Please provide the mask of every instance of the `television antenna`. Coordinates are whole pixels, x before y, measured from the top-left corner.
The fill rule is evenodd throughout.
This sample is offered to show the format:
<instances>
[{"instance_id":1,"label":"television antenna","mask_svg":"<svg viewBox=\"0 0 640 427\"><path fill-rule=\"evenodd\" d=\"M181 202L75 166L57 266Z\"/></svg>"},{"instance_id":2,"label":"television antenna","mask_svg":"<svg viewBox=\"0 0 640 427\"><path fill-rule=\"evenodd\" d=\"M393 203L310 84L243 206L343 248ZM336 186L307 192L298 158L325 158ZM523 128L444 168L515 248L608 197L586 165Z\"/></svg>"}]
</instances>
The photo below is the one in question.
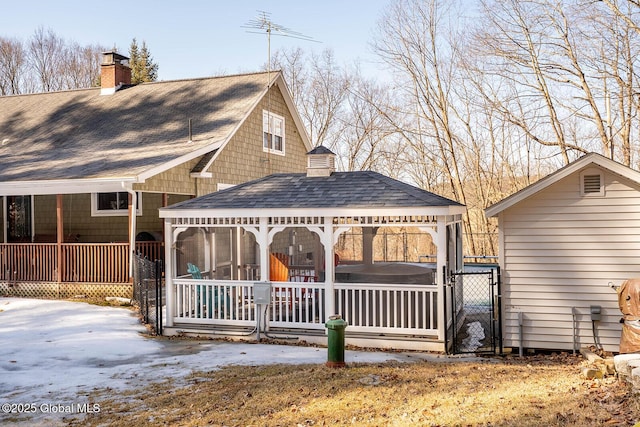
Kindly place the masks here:
<instances>
[{"instance_id":1,"label":"television antenna","mask_svg":"<svg viewBox=\"0 0 640 427\"><path fill-rule=\"evenodd\" d=\"M271 114L271 91L269 90L271 86L271 36L274 35L285 37L293 38L306 41L320 43L311 37L278 24L274 23L271 18L271 13L258 10L258 14L257 18L251 20L241 27L249 30L246 32L257 34L267 34L268 49L267 50L267 119L268 133L273 136ZM267 157L266 159L270 173L271 167L270 157L271 147L267 141L266 146Z\"/></svg>"},{"instance_id":2,"label":"television antenna","mask_svg":"<svg viewBox=\"0 0 640 427\"><path fill-rule=\"evenodd\" d=\"M271 18L271 13L264 11L258 11L258 17L247 22L242 28L246 28L253 31L246 31L250 33L259 34L267 33L268 51L267 71L270 73L271 65L271 35L293 38L306 41L320 43L311 37L278 24L274 23Z\"/></svg>"}]
</instances>

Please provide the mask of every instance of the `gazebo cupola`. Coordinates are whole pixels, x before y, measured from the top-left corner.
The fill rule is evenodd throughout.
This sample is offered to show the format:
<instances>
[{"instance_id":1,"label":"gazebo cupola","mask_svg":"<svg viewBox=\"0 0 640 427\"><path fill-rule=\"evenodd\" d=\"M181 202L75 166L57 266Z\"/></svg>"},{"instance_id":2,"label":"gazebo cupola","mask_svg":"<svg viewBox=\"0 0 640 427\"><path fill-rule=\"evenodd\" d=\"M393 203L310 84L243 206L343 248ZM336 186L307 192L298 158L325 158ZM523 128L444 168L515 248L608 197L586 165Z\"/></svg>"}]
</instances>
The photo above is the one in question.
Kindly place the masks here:
<instances>
[{"instance_id":1,"label":"gazebo cupola","mask_svg":"<svg viewBox=\"0 0 640 427\"><path fill-rule=\"evenodd\" d=\"M329 177L335 170L335 153L323 146L319 146L307 153L308 162L307 165L307 177Z\"/></svg>"}]
</instances>

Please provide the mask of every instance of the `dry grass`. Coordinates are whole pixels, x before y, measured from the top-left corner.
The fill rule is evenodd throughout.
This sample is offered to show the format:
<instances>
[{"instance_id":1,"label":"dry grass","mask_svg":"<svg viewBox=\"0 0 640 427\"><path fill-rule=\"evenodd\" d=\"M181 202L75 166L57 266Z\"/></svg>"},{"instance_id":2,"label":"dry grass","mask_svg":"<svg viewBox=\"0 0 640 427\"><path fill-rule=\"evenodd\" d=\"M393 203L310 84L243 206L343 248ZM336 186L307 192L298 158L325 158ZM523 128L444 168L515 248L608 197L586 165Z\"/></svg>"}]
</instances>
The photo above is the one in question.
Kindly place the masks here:
<instances>
[{"instance_id":1,"label":"dry grass","mask_svg":"<svg viewBox=\"0 0 640 427\"><path fill-rule=\"evenodd\" d=\"M306 365L232 366L217 371L195 374L180 385L170 380L114 397L110 390L98 391L89 399L100 404L101 412L71 424L127 426L134 425L229 426L372 425L480 426L630 426L640 419L640 406L627 385L612 378L601 380L583 380L580 375L581 358L565 355L559 356L496 359L490 362L353 364L343 369L331 369L321 365Z\"/></svg>"}]
</instances>

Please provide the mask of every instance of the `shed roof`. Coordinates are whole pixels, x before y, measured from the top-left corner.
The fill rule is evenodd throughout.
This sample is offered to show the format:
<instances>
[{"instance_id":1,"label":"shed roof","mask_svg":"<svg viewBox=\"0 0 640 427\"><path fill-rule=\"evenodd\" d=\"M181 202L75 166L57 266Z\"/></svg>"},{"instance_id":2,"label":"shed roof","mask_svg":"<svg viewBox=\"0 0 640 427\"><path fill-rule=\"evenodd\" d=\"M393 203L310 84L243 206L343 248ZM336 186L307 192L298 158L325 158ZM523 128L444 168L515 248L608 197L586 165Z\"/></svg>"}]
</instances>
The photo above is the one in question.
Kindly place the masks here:
<instances>
[{"instance_id":1,"label":"shed roof","mask_svg":"<svg viewBox=\"0 0 640 427\"><path fill-rule=\"evenodd\" d=\"M634 170L622 164L596 153L590 153L583 156L553 173L515 193L507 197L485 209L485 216L490 217L497 216L499 213L555 183L576 172L591 165L595 165L608 170L613 173L640 184L640 172Z\"/></svg>"},{"instance_id":2,"label":"shed roof","mask_svg":"<svg viewBox=\"0 0 640 427\"><path fill-rule=\"evenodd\" d=\"M160 216L173 217L185 210L216 210L267 209L312 209L335 208L357 209L443 207L464 208L460 203L421 189L372 171L359 171L355 172L335 172L327 177L308 177L305 173L285 174L275 174L230 188L193 199L162 209L166 214ZM461 209L455 209L457 213L461 213Z\"/></svg>"}]
</instances>

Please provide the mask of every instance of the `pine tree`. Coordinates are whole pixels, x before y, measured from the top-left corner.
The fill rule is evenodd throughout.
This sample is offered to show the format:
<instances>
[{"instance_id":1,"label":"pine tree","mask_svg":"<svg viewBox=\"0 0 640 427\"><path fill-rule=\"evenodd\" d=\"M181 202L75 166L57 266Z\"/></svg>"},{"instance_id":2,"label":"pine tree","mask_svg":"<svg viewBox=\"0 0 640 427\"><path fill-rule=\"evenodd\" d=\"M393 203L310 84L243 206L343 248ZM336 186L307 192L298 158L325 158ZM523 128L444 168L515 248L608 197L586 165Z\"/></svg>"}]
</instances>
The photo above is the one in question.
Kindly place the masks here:
<instances>
[{"instance_id":1,"label":"pine tree","mask_svg":"<svg viewBox=\"0 0 640 427\"><path fill-rule=\"evenodd\" d=\"M156 81L157 79L158 64L154 63L145 41L142 42L142 48L138 47L137 41L134 37L132 41L129 52L131 72L132 72L132 83L136 84L144 82L149 82Z\"/></svg>"}]
</instances>

